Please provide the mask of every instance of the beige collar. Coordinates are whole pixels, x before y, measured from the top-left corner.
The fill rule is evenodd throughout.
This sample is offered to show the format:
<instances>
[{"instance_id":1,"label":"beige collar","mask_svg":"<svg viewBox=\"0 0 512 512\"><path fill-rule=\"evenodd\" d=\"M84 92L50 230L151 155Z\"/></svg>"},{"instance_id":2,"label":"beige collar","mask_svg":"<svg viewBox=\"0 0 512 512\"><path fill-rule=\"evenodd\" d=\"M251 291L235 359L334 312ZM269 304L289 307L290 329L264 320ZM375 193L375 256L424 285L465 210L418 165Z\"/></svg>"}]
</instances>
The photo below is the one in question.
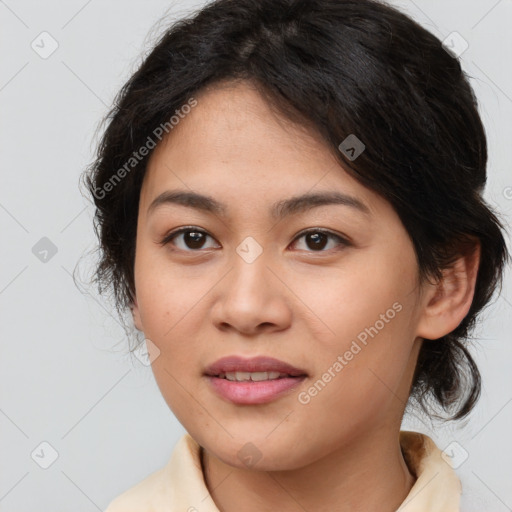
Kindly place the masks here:
<instances>
[{"instance_id":1,"label":"beige collar","mask_svg":"<svg viewBox=\"0 0 512 512\"><path fill-rule=\"evenodd\" d=\"M166 466L150 475L136 485L126 491L111 502L105 512L170 512L176 510L195 512L220 512L211 498L205 483L200 460L200 446L187 432L178 441ZM459 503L462 490L460 481L453 469L442 457L442 453L431 438L423 434L409 431L400 431L400 444L409 469L416 475L417 480L397 512L459 512Z\"/></svg>"},{"instance_id":2,"label":"beige collar","mask_svg":"<svg viewBox=\"0 0 512 512\"><path fill-rule=\"evenodd\" d=\"M407 431L400 431L400 443L408 468L418 477L406 498L397 512L459 512L460 497L462 492L461 482L453 469L443 456L441 451L430 437L422 433Z\"/></svg>"}]
</instances>

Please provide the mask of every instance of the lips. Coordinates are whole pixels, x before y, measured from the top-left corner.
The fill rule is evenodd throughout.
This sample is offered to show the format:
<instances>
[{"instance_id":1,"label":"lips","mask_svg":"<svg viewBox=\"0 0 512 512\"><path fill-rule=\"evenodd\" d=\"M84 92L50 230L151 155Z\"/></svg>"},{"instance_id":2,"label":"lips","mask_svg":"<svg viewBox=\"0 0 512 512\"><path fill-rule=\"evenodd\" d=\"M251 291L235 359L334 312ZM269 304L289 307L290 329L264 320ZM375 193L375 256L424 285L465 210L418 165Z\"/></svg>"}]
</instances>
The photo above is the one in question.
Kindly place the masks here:
<instances>
[{"instance_id":1,"label":"lips","mask_svg":"<svg viewBox=\"0 0 512 512\"><path fill-rule=\"evenodd\" d=\"M301 369L274 358L262 356L247 359L237 356L230 356L220 359L205 369L205 376L212 390L221 398L236 405L259 405L269 403L287 395L298 388L307 377L307 373Z\"/></svg>"},{"instance_id":2,"label":"lips","mask_svg":"<svg viewBox=\"0 0 512 512\"><path fill-rule=\"evenodd\" d=\"M280 377L300 377L307 376L306 371L274 358L265 356L261 356L252 358L243 358L239 356L229 356L220 359L208 366L205 370L205 375L215 377L224 377L226 373L243 372L249 373L266 372L278 372Z\"/></svg>"}]
</instances>

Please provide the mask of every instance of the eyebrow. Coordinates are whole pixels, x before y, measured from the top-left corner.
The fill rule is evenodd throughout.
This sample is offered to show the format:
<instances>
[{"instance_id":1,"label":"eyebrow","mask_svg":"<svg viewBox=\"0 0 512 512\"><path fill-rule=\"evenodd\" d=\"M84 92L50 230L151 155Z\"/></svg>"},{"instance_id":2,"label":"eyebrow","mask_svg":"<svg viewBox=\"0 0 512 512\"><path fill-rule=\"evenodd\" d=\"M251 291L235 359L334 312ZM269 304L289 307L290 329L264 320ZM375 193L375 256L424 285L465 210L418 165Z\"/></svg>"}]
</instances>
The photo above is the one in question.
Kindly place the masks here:
<instances>
[{"instance_id":1,"label":"eyebrow","mask_svg":"<svg viewBox=\"0 0 512 512\"><path fill-rule=\"evenodd\" d=\"M282 219L288 216L300 213L308 210L312 208L327 205L342 205L350 207L366 215L371 215L369 208L361 201L355 197L340 192L330 191L325 192L311 193L303 194L279 201L273 204L270 210L271 216L275 219ZM168 190L157 196L150 204L147 211L147 216L160 207L167 204L176 204L215 214L221 216L225 216L227 212L227 206L208 196L184 190Z\"/></svg>"}]
</instances>

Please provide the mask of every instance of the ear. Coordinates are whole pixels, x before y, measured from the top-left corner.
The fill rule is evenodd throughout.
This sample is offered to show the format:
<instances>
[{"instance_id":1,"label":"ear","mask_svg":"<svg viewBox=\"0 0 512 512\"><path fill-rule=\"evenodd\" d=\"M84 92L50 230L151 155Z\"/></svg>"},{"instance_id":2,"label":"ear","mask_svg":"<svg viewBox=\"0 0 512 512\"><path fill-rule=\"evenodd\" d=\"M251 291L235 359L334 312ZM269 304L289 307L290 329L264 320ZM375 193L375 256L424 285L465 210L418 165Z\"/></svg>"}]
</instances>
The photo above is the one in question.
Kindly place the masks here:
<instances>
[{"instance_id":1,"label":"ear","mask_svg":"<svg viewBox=\"0 0 512 512\"><path fill-rule=\"evenodd\" d=\"M132 315L135 327L140 331L142 332L143 331L142 324L140 316L140 313L136 297L135 297L132 305L130 308L132 312Z\"/></svg>"},{"instance_id":2,"label":"ear","mask_svg":"<svg viewBox=\"0 0 512 512\"><path fill-rule=\"evenodd\" d=\"M449 268L442 270L442 277L437 284L427 284L423 298L423 310L417 328L417 336L426 339L435 340L455 330L468 313L473 300L480 259L481 248L479 240L474 240L471 246L467 246L454 263Z\"/></svg>"}]
</instances>

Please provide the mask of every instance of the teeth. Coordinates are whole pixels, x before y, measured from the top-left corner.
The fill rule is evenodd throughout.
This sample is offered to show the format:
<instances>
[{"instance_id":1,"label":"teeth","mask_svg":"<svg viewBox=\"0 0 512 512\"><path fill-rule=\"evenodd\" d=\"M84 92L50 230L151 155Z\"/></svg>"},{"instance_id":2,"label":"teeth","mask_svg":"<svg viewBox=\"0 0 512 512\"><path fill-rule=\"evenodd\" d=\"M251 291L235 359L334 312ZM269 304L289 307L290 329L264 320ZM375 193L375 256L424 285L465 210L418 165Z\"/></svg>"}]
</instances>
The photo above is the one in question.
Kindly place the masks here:
<instances>
[{"instance_id":1,"label":"teeth","mask_svg":"<svg viewBox=\"0 0 512 512\"><path fill-rule=\"evenodd\" d=\"M268 372L229 372L223 373L218 376L221 378L225 378L231 381L256 381L273 380L277 379L281 377L288 377L287 374L274 371Z\"/></svg>"}]
</instances>

